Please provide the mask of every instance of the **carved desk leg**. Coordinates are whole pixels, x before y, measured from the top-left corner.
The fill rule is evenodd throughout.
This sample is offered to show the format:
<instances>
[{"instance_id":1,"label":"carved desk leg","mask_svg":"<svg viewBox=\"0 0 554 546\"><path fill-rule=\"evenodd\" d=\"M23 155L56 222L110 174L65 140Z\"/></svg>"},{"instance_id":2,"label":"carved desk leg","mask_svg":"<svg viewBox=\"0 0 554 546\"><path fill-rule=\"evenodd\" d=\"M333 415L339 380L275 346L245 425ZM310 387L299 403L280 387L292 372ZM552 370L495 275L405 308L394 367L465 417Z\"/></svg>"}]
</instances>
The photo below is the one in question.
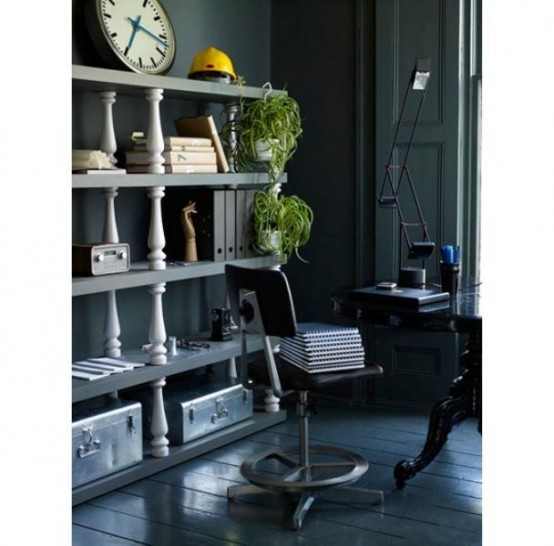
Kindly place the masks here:
<instances>
[{"instance_id":1,"label":"carved desk leg","mask_svg":"<svg viewBox=\"0 0 554 546\"><path fill-rule=\"evenodd\" d=\"M403 488L407 480L412 478L432 461L440 451L446 441L451 430L466 418L472 416L478 417L479 421L478 429L481 433L481 370L481 333L472 335L460 358L461 364L465 369L461 376L455 379L450 389L449 396L437 402L431 412L429 426L425 444L420 454L412 460L403 460L396 464L394 472L397 488Z\"/></svg>"}]
</instances>

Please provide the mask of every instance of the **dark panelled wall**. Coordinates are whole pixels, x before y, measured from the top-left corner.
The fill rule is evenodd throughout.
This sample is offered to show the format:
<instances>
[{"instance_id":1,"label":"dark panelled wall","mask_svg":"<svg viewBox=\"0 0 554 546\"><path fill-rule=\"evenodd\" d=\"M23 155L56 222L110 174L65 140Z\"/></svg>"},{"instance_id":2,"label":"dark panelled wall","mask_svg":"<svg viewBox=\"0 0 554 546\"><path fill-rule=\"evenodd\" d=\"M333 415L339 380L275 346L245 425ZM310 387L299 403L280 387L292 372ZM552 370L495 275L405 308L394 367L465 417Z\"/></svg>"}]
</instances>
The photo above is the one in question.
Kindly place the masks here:
<instances>
[{"instance_id":1,"label":"dark panelled wall","mask_svg":"<svg viewBox=\"0 0 554 546\"><path fill-rule=\"evenodd\" d=\"M271 19L271 76L274 87L285 87L301 106L304 134L296 154L287 168L289 180L283 191L289 194L296 194L308 201L315 213L312 239L300 253L309 263L304 263L293 257L284 269L289 277L300 320L330 319L329 295L338 288L355 282L357 212L356 207L356 118L359 114L356 108L356 43L356 2L352 0L273 0ZM368 105L373 103L372 96L367 96Z\"/></svg>"}]
</instances>

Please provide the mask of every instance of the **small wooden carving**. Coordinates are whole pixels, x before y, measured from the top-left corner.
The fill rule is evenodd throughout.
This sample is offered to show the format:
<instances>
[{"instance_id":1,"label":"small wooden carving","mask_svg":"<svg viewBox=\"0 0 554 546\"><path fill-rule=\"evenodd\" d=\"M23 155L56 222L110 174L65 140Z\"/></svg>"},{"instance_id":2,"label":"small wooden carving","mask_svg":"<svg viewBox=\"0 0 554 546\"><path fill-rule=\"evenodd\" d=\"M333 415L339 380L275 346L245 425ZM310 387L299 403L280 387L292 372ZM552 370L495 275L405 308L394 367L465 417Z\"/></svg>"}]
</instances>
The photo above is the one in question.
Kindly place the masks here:
<instances>
[{"instance_id":1,"label":"small wooden carving","mask_svg":"<svg viewBox=\"0 0 554 546\"><path fill-rule=\"evenodd\" d=\"M193 262L198 261L196 243L196 235L194 226L192 220L191 215L196 213L196 203L189 200L189 203L182 209L181 216L181 220L185 241L184 261Z\"/></svg>"}]
</instances>

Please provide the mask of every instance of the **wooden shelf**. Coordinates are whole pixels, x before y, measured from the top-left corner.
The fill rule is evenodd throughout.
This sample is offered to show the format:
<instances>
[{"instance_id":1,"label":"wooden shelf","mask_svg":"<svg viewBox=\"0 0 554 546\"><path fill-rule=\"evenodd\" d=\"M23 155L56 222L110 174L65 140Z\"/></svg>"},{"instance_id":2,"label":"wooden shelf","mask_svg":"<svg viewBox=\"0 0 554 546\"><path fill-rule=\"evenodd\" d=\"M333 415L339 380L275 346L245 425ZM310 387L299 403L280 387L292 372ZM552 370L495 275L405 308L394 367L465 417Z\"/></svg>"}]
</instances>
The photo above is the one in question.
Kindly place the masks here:
<instances>
[{"instance_id":1,"label":"wooden shelf","mask_svg":"<svg viewBox=\"0 0 554 546\"><path fill-rule=\"evenodd\" d=\"M184 265L172 265L169 261L165 270L149 270L147 261L132 264L131 271L123 273L92 277L72 277L72 297L105 292L112 290L128 289L160 283L181 281L223 274L227 263L252 268L267 267L281 264L277 255L269 255L229 261L213 262L209 261L188 263Z\"/></svg>"},{"instance_id":2,"label":"wooden shelf","mask_svg":"<svg viewBox=\"0 0 554 546\"><path fill-rule=\"evenodd\" d=\"M267 173L261 172L257 173L237 173L215 174L100 174L96 175L78 174L72 174L72 188L77 189L114 187L123 188L165 186L190 187L238 187L263 186L269 183L269 177ZM287 176L285 173L278 182L287 183Z\"/></svg>"},{"instance_id":3,"label":"wooden shelf","mask_svg":"<svg viewBox=\"0 0 554 546\"><path fill-rule=\"evenodd\" d=\"M232 340L221 342L209 341L209 333L203 336L199 334L191 337L206 340L211 348L199 351L178 349L179 355L175 356L167 355L167 363L162 365L150 365L121 373L113 374L101 379L90 381L72 379L72 402L74 403L135 386L148 383L156 380L192 370L239 356L241 352L240 335L234 335ZM136 362L147 363L149 358L148 352L137 350L122 352L122 358L130 362ZM250 353L262 350L262 345L259 336L248 336L248 352Z\"/></svg>"},{"instance_id":4,"label":"wooden shelf","mask_svg":"<svg viewBox=\"0 0 554 546\"><path fill-rule=\"evenodd\" d=\"M249 99L261 99L268 90L253 87L228 84L207 82L184 78L148 75L116 70L76 65L72 65L73 90L98 92L103 91L113 91L126 94L143 94L145 89L163 89L165 98L177 98L198 101L225 103L242 98ZM282 90L271 90L275 94L288 94Z\"/></svg>"},{"instance_id":5,"label":"wooden shelf","mask_svg":"<svg viewBox=\"0 0 554 546\"><path fill-rule=\"evenodd\" d=\"M286 420L286 410L281 410L275 413L267 413L255 412L253 416L248 419L181 446L169 447L170 454L166 457L156 458L149 455L149 446L145 446L144 460L139 464L119 472L74 489L71 504L76 505L154 474L223 446Z\"/></svg>"}]
</instances>

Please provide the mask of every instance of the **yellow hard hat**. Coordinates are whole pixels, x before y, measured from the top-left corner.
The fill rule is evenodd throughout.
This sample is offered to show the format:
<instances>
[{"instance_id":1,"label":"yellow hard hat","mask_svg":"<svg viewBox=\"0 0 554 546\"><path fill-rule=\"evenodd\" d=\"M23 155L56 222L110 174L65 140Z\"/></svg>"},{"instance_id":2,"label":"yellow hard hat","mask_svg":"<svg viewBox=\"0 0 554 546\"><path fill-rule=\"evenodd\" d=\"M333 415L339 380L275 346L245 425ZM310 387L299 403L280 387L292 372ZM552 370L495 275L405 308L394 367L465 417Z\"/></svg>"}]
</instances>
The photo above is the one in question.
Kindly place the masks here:
<instances>
[{"instance_id":1,"label":"yellow hard hat","mask_svg":"<svg viewBox=\"0 0 554 546\"><path fill-rule=\"evenodd\" d=\"M231 79L236 80L236 74L234 70L233 65L228 55L222 51L217 49L214 47L208 47L208 48L196 54L192 62L189 72L188 77L191 78L207 73L221 73L226 74L231 77Z\"/></svg>"}]
</instances>

